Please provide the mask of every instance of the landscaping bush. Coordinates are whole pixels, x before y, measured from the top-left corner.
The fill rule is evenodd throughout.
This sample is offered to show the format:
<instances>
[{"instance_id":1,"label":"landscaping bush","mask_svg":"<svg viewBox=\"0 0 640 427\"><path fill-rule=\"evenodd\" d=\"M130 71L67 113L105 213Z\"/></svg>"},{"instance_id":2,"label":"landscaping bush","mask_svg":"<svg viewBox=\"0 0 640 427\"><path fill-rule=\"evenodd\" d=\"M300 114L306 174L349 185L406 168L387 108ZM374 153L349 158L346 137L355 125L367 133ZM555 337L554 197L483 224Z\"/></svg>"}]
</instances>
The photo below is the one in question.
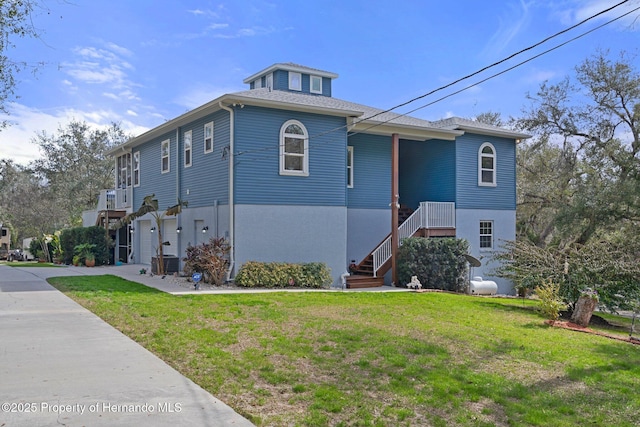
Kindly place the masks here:
<instances>
[{"instance_id":1,"label":"landscaping bush","mask_svg":"<svg viewBox=\"0 0 640 427\"><path fill-rule=\"evenodd\" d=\"M110 242L105 229L98 226L92 226L88 227L78 227L62 230L60 234L60 245L62 253L62 262L66 264L72 264L75 254L75 247L82 244L95 245L92 250L95 257L96 265L104 265L109 263L109 248Z\"/></svg>"},{"instance_id":2,"label":"landscaping bush","mask_svg":"<svg viewBox=\"0 0 640 427\"><path fill-rule=\"evenodd\" d=\"M250 261L244 264L236 276L235 282L238 286L247 287L280 288L294 287L297 288L321 288L330 285L333 281L330 273L330 269L323 263L305 263L299 264L272 262L267 263L261 262Z\"/></svg>"},{"instance_id":3,"label":"landscaping bush","mask_svg":"<svg viewBox=\"0 0 640 427\"><path fill-rule=\"evenodd\" d=\"M561 311L567 308L567 304L562 301L559 293L560 289L560 285L547 280L535 288L535 291L540 300L540 304L538 308L542 315L543 315L550 320L554 321L558 320Z\"/></svg>"},{"instance_id":4,"label":"landscaping bush","mask_svg":"<svg viewBox=\"0 0 640 427\"><path fill-rule=\"evenodd\" d=\"M457 292L464 292L467 276L467 262L465 256L468 252L469 246L467 241L463 239L447 238L423 238L417 237L404 239L398 251L398 279L400 285L404 285L411 281L411 276L417 276L424 288L445 290Z\"/></svg>"},{"instance_id":5,"label":"landscaping bush","mask_svg":"<svg viewBox=\"0 0 640 427\"><path fill-rule=\"evenodd\" d=\"M189 245L186 250L186 257L182 259L185 261L184 272L189 276L196 272L203 274L203 282L218 285L224 284L224 278L229 265L228 257L231 247L225 238L211 238L209 242L194 246Z\"/></svg>"}]
</instances>

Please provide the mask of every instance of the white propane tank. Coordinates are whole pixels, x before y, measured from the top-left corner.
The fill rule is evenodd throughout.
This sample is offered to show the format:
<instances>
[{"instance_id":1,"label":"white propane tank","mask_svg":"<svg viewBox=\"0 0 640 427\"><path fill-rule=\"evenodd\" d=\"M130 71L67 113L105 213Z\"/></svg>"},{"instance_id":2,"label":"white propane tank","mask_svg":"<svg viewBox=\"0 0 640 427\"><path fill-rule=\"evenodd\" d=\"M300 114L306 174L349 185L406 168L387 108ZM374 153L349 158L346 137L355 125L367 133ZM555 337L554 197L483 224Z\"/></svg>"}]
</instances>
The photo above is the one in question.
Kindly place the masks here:
<instances>
[{"instance_id":1,"label":"white propane tank","mask_svg":"<svg viewBox=\"0 0 640 427\"><path fill-rule=\"evenodd\" d=\"M479 276L474 276L470 282L470 286L469 290L470 294L475 295L496 295L498 287L495 281L484 280Z\"/></svg>"}]
</instances>

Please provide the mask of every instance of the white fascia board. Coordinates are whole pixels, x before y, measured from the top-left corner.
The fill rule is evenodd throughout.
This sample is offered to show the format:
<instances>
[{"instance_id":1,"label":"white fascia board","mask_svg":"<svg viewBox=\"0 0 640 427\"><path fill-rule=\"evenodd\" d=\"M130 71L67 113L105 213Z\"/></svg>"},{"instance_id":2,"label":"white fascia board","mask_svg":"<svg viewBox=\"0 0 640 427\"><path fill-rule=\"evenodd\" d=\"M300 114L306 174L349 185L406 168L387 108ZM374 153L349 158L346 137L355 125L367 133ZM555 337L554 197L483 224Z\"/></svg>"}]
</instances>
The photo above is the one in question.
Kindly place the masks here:
<instances>
[{"instance_id":1,"label":"white fascia board","mask_svg":"<svg viewBox=\"0 0 640 427\"><path fill-rule=\"evenodd\" d=\"M505 129L488 129L479 127L465 126L456 127L462 131L477 134L507 138L511 138L521 140L531 138L531 135L526 134L512 131Z\"/></svg>"},{"instance_id":2,"label":"white fascia board","mask_svg":"<svg viewBox=\"0 0 640 427\"><path fill-rule=\"evenodd\" d=\"M301 67L288 64L279 63L271 66L248 77L243 80L243 83L248 84L250 83L259 77L273 72L277 70L280 70L296 72L334 79L334 78L338 78L338 74L333 73L320 70L313 69L306 67Z\"/></svg>"},{"instance_id":3,"label":"white fascia board","mask_svg":"<svg viewBox=\"0 0 640 427\"><path fill-rule=\"evenodd\" d=\"M401 139L416 140L420 140L437 139L454 141L456 137L464 134L463 131L439 129L437 128L429 128L389 123L384 123L372 121L360 121L349 132L358 132L372 134L389 136L393 134L398 134Z\"/></svg>"}]
</instances>

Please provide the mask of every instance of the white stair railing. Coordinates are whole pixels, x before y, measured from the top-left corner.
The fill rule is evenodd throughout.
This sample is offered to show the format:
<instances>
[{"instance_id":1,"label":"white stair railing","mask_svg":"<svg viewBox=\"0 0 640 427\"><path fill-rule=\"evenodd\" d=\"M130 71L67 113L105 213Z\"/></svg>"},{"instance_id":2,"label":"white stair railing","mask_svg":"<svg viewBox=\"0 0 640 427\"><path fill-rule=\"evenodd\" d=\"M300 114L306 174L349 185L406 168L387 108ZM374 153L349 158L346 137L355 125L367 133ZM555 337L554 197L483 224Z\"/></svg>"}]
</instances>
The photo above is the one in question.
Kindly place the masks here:
<instances>
[{"instance_id":1,"label":"white stair railing","mask_svg":"<svg viewBox=\"0 0 640 427\"><path fill-rule=\"evenodd\" d=\"M124 189L117 189L101 190L97 208L98 211L107 210L117 210L131 207L131 187Z\"/></svg>"},{"instance_id":2,"label":"white stair railing","mask_svg":"<svg viewBox=\"0 0 640 427\"><path fill-rule=\"evenodd\" d=\"M399 246L401 245L404 238L411 237L421 228L455 228L455 203L449 202L421 202L419 208L399 226L398 231ZM391 236L389 236L372 252L373 262L373 276L377 278L377 271L392 257L392 251Z\"/></svg>"}]
</instances>

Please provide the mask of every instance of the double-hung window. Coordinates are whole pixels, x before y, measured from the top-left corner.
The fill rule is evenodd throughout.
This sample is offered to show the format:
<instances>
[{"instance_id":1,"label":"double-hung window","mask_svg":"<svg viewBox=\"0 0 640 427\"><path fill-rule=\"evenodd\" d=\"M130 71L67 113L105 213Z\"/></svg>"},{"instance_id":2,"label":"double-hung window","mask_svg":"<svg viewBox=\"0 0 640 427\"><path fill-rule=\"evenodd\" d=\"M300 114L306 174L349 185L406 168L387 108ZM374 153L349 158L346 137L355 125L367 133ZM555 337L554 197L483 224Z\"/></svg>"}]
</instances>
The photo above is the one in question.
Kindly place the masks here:
<instances>
[{"instance_id":1,"label":"double-hung window","mask_svg":"<svg viewBox=\"0 0 640 427\"><path fill-rule=\"evenodd\" d=\"M493 221L488 221L482 220L479 224L480 249L493 249Z\"/></svg>"},{"instance_id":2,"label":"double-hung window","mask_svg":"<svg viewBox=\"0 0 640 427\"><path fill-rule=\"evenodd\" d=\"M189 168L192 164L192 132L191 130L184 132L184 166Z\"/></svg>"},{"instance_id":3,"label":"double-hung window","mask_svg":"<svg viewBox=\"0 0 640 427\"><path fill-rule=\"evenodd\" d=\"M285 175L308 176L309 172L308 167L309 160L308 147L308 137L307 130L301 122L294 120L289 120L282 126L280 134L280 175Z\"/></svg>"},{"instance_id":4,"label":"double-hung window","mask_svg":"<svg viewBox=\"0 0 640 427\"><path fill-rule=\"evenodd\" d=\"M482 144L478 152L478 186L497 186L496 177L496 151L493 145L487 142L487 143Z\"/></svg>"},{"instance_id":5,"label":"double-hung window","mask_svg":"<svg viewBox=\"0 0 640 427\"><path fill-rule=\"evenodd\" d=\"M213 147L214 141L213 142L214 130L214 122L210 122L204 125L204 154L209 153L213 151Z\"/></svg>"},{"instance_id":6,"label":"double-hung window","mask_svg":"<svg viewBox=\"0 0 640 427\"><path fill-rule=\"evenodd\" d=\"M168 139L161 142L161 171L162 173L166 173L170 171L170 140Z\"/></svg>"},{"instance_id":7,"label":"double-hung window","mask_svg":"<svg viewBox=\"0 0 640 427\"><path fill-rule=\"evenodd\" d=\"M354 184L354 176L353 161L354 147L352 146L348 146L347 149L347 188L353 188Z\"/></svg>"},{"instance_id":8,"label":"double-hung window","mask_svg":"<svg viewBox=\"0 0 640 427\"><path fill-rule=\"evenodd\" d=\"M133 185L135 186L139 186L140 184L140 152L139 151L133 153Z\"/></svg>"}]
</instances>

